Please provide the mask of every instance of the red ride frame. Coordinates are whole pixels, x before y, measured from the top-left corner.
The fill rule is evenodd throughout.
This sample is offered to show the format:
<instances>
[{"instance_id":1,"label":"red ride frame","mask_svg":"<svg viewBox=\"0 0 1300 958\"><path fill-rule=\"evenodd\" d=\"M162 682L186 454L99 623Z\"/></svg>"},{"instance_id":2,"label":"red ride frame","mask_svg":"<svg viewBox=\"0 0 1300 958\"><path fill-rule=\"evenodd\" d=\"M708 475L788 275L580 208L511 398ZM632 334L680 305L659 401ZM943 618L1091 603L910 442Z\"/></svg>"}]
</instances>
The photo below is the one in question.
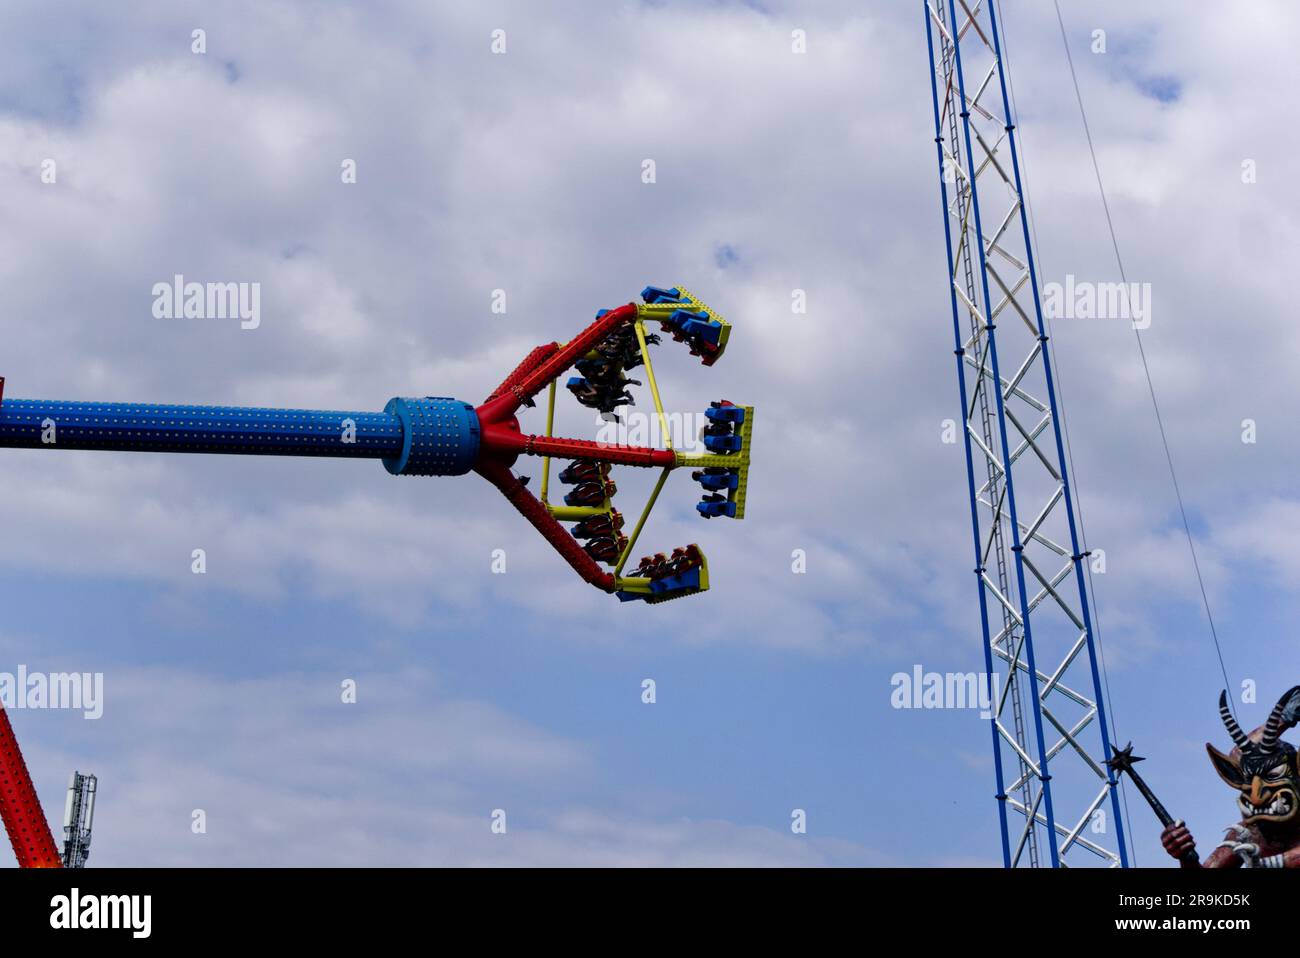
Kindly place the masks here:
<instances>
[{"instance_id":1,"label":"red ride frame","mask_svg":"<svg viewBox=\"0 0 1300 958\"><path fill-rule=\"evenodd\" d=\"M520 454L586 460L645 467L674 467L677 461L672 450L522 434L517 420L518 409L576 362L618 326L637 320L637 305L628 304L607 312L567 344L552 343L535 348L476 411L480 425L480 453L474 470L495 485L585 581L607 592L616 591L615 577L597 563L510 470Z\"/></svg>"}]
</instances>

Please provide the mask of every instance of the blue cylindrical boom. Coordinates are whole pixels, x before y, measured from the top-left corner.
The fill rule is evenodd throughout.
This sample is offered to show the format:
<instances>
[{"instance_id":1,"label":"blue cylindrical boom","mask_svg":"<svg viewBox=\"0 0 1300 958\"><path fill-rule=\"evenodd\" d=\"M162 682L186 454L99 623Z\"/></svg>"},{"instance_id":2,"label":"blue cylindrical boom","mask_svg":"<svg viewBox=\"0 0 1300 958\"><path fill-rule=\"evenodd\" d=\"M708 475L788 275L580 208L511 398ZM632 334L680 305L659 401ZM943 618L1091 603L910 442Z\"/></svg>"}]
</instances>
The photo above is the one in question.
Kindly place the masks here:
<instances>
[{"instance_id":1,"label":"blue cylindrical boom","mask_svg":"<svg viewBox=\"0 0 1300 958\"><path fill-rule=\"evenodd\" d=\"M8 399L0 403L0 447L303 456L382 459L391 473L410 475L459 475L471 470L479 452L479 422L471 405L450 398L393 398L382 412Z\"/></svg>"}]
</instances>

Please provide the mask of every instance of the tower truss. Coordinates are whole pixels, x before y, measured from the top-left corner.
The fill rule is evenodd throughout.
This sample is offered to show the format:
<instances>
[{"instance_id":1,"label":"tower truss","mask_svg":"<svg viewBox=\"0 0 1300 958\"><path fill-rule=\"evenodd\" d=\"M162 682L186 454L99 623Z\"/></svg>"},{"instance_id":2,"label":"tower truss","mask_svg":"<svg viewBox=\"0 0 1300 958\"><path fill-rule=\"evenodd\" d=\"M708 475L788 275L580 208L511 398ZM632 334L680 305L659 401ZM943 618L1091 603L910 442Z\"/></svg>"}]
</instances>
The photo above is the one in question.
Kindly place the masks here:
<instances>
[{"instance_id":1,"label":"tower truss","mask_svg":"<svg viewBox=\"0 0 1300 958\"><path fill-rule=\"evenodd\" d=\"M1003 859L1005 866L1128 865L1115 774L1105 764L1110 744L1081 551L1023 188L994 0L923 0L929 52L934 128L946 238L948 276L972 526Z\"/></svg>"}]
</instances>

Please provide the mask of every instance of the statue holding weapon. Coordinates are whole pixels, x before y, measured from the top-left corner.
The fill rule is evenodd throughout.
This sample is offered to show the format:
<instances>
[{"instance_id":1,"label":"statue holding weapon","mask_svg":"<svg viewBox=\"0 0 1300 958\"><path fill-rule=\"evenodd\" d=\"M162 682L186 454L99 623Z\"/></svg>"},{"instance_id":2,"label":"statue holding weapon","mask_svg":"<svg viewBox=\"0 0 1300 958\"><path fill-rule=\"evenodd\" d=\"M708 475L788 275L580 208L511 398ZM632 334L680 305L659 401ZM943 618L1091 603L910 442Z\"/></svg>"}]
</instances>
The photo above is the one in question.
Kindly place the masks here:
<instances>
[{"instance_id":1,"label":"statue holding weapon","mask_svg":"<svg viewBox=\"0 0 1300 958\"><path fill-rule=\"evenodd\" d=\"M1300 723L1300 686L1294 686L1278 700L1265 723L1248 734L1244 733L1229 709L1226 691L1219 698L1220 717L1234 744L1227 755L1207 743L1208 756L1221 778L1238 792L1237 802L1242 819L1226 829L1226 837L1202 863L1196 851L1194 839L1184 823L1173 819L1132 767L1141 758L1132 755L1132 745L1116 750L1107 764L1119 773L1127 773L1164 826L1161 836L1163 848L1185 868L1230 868L1237 867L1300 868L1300 770L1296 748L1281 739L1282 733Z\"/></svg>"}]
</instances>

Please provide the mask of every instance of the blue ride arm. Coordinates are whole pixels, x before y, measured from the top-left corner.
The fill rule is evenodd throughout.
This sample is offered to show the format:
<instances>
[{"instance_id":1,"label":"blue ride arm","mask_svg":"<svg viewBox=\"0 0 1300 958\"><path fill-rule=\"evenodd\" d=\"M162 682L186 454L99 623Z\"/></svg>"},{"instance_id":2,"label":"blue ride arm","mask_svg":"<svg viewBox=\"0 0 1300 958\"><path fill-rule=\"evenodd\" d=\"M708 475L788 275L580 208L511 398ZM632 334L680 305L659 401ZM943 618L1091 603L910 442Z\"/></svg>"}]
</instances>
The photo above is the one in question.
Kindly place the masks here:
<instances>
[{"instance_id":1,"label":"blue ride arm","mask_svg":"<svg viewBox=\"0 0 1300 958\"><path fill-rule=\"evenodd\" d=\"M471 405L454 400L428 397L392 399L382 412L10 399L0 400L0 448L81 449L156 452L379 458L393 474L456 475L470 471L478 454L479 424Z\"/></svg>"}]
</instances>

